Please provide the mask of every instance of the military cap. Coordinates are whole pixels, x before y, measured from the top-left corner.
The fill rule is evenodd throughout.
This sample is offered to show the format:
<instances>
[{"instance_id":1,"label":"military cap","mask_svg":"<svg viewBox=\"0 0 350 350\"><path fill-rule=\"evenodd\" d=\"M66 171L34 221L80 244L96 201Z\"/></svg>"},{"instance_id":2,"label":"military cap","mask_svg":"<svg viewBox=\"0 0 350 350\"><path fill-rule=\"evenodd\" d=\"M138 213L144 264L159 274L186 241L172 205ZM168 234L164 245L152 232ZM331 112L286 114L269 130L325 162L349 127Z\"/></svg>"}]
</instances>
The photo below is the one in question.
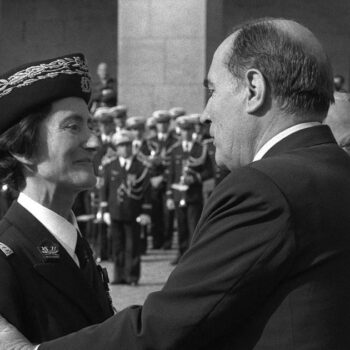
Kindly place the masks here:
<instances>
[{"instance_id":1,"label":"military cap","mask_svg":"<svg viewBox=\"0 0 350 350\"><path fill-rule=\"evenodd\" d=\"M146 119L145 117L141 116L132 116L134 117L129 117L126 121L126 128L131 129L142 129L145 127Z\"/></svg>"},{"instance_id":2,"label":"military cap","mask_svg":"<svg viewBox=\"0 0 350 350\"><path fill-rule=\"evenodd\" d=\"M91 95L91 80L85 58L82 54L77 53L25 64L20 66L0 75L0 133L2 133L17 123L23 118L33 111L41 106L66 97L79 97L83 99L88 103Z\"/></svg>"},{"instance_id":3,"label":"military cap","mask_svg":"<svg viewBox=\"0 0 350 350\"><path fill-rule=\"evenodd\" d=\"M124 105L116 105L118 106L110 107L110 111L111 115L115 118L121 118L126 117L127 113L127 107Z\"/></svg>"},{"instance_id":4,"label":"military cap","mask_svg":"<svg viewBox=\"0 0 350 350\"><path fill-rule=\"evenodd\" d=\"M152 116L146 119L146 127L151 128L155 127L156 125L156 119Z\"/></svg>"},{"instance_id":5,"label":"military cap","mask_svg":"<svg viewBox=\"0 0 350 350\"><path fill-rule=\"evenodd\" d=\"M116 146L127 143L132 143L132 142L134 138L133 134L131 131L123 129L115 133L112 138L112 143Z\"/></svg>"},{"instance_id":6,"label":"military cap","mask_svg":"<svg viewBox=\"0 0 350 350\"><path fill-rule=\"evenodd\" d=\"M93 115L94 118L99 119L103 116L106 115L108 115L110 112L110 108L108 107L98 107L95 111Z\"/></svg>"},{"instance_id":7,"label":"military cap","mask_svg":"<svg viewBox=\"0 0 350 350\"><path fill-rule=\"evenodd\" d=\"M197 113L193 113L193 114L186 115L188 121L189 120L191 123L196 124L201 124L201 120L200 119L202 115Z\"/></svg>"},{"instance_id":8,"label":"military cap","mask_svg":"<svg viewBox=\"0 0 350 350\"><path fill-rule=\"evenodd\" d=\"M184 130L192 129L196 123L197 122L197 118L195 118L190 115L184 115L186 116L181 116L176 119L176 122L177 126Z\"/></svg>"},{"instance_id":9,"label":"military cap","mask_svg":"<svg viewBox=\"0 0 350 350\"><path fill-rule=\"evenodd\" d=\"M170 113L171 118L175 119L186 114L186 112L184 108L182 107L174 107L169 110L169 115Z\"/></svg>"},{"instance_id":10,"label":"military cap","mask_svg":"<svg viewBox=\"0 0 350 350\"><path fill-rule=\"evenodd\" d=\"M166 110L158 110L153 112L152 117L154 117L156 123L165 123L170 122L171 116L170 118L170 113Z\"/></svg>"}]
</instances>

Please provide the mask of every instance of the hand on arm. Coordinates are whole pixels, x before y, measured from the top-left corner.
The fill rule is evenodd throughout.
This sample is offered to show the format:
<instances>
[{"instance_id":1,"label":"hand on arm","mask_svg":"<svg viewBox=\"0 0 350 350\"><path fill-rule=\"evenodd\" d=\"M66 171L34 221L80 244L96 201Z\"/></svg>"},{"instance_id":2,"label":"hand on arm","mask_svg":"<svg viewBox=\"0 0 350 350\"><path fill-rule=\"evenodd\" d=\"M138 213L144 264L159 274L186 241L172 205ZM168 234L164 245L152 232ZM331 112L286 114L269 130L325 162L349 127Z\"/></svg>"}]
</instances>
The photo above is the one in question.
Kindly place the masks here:
<instances>
[{"instance_id":1,"label":"hand on arm","mask_svg":"<svg viewBox=\"0 0 350 350\"><path fill-rule=\"evenodd\" d=\"M15 327L8 323L6 319L0 316L0 350L36 350L38 346L36 346L29 342L29 340L22 335Z\"/></svg>"}]
</instances>

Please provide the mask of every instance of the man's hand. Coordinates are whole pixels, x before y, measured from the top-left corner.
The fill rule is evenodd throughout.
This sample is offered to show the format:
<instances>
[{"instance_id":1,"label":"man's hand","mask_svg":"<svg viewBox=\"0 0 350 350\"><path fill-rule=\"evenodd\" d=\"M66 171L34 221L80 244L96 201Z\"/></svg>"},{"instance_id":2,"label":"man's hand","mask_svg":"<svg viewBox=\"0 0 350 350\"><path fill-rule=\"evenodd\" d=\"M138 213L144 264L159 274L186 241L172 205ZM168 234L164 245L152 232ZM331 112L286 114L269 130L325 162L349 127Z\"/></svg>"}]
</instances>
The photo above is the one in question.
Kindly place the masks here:
<instances>
[{"instance_id":1,"label":"man's hand","mask_svg":"<svg viewBox=\"0 0 350 350\"><path fill-rule=\"evenodd\" d=\"M166 201L166 205L167 209L171 211L175 209L175 203L173 199L169 198Z\"/></svg>"},{"instance_id":2,"label":"man's hand","mask_svg":"<svg viewBox=\"0 0 350 350\"><path fill-rule=\"evenodd\" d=\"M0 316L0 350L33 350L37 348L27 340L15 327L8 323L6 319Z\"/></svg>"}]
</instances>

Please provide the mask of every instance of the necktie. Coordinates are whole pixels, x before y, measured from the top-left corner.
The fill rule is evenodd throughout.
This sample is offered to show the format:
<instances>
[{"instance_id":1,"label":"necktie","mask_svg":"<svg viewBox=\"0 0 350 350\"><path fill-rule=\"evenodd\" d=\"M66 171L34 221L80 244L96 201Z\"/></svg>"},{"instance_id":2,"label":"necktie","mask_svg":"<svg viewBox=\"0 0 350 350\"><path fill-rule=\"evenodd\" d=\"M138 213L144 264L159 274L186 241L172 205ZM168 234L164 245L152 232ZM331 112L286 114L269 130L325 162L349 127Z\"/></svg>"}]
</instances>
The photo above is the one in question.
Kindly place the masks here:
<instances>
[{"instance_id":1,"label":"necktie","mask_svg":"<svg viewBox=\"0 0 350 350\"><path fill-rule=\"evenodd\" d=\"M78 233L77 236L77 241L75 250L75 254L77 255L79 261L80 267L80 269L85 279L86 279L90 286L94 286L94 264L90 250L88 244L84 238Z\"/></svg>"}]
</instances>

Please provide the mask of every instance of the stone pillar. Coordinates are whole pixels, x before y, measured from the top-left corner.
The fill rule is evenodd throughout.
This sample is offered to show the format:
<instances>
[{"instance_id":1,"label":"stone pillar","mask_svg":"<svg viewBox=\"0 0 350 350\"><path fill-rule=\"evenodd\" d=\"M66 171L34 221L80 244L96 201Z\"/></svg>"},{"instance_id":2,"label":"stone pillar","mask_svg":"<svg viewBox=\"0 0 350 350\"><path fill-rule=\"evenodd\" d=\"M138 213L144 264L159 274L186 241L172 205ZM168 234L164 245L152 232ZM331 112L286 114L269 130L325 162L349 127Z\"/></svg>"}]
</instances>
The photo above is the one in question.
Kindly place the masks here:
<instances>
[{"instance_id":1,"label":"stone pillar","mask_svg":"<svg viewBox=\"0 0 350 350\"><path fill-rule=\"evenodd\" d=\"M205 101L205 92L203 86L203 80L206 74L206 0L119 0L118 5L118 103L127 105L129 109L129 115L140 115L149 116L155 109L168 109L174 106L183 106L189 113L202 112Z\"/></svg>"}]
</instances>

